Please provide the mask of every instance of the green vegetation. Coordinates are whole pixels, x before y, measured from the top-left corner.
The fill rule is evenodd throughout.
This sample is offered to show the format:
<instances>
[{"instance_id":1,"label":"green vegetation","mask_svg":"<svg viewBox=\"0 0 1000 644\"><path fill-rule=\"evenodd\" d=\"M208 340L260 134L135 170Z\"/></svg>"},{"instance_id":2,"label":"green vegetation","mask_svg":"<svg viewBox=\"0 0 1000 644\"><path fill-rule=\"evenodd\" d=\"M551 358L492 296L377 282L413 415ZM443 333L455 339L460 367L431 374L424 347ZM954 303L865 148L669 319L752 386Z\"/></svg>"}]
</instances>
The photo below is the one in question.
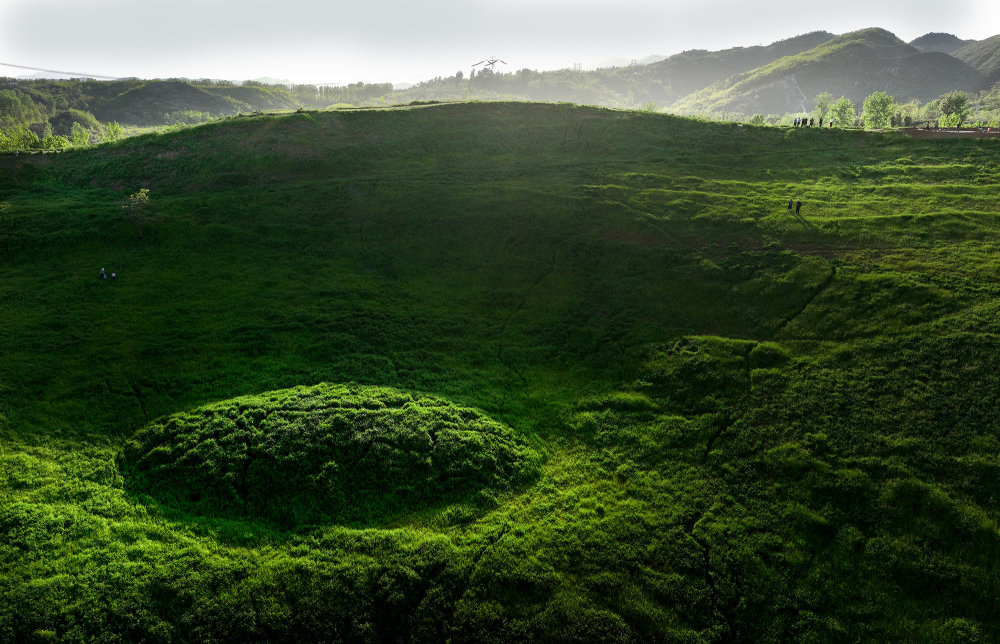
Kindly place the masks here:
<instances>
[{"instance_id":1,"label":"green vegetation","mask_svg":"<svg viewBox=\"0 0 1000 644\"><path fill-rule=\"evenodd\" d=\"M816 119L820 126L824 124L833 107L834 103L833 95L828 92L822 92L815 97L815 107L814 112Z\"/></svg>"},{"instance_id":2,"label":"green vegetation","mask_svg":"<svg viewBox=\"0 0 1000 644\"><path fill-rule=\"evenodd\" d=\"M951 92L940 99L940 108L945 126L959 127L968 118L969 112L968 96L963 92Z\"/></svg>"},{"instance_id":3,"label":"green vegetation","mask_svg":"<svg viewBox=\"0 0 1000 644\"><path fill-rule=\"evenodd\" d=\"M244 397L168 417L144 427L124 448L120 465L128 488L135 488L197 513L231 515L241 519L264 519L289 528L306 523L371 521L407 509L476 496L489 499L537 476L537 455L519 444L509 429L471 409L462 409L439 399L418 397L386 389L321 386L273 392L265 396Z\"/></svg>"},{"instance_id":4,"label":"green vegetation","mask_svg":"<svg viewBox=\"0 0 1000 644\"><path fill-rule=\"evenodd\" d=\"M88 80L56 81L52 80L22 81L0 78L0 151L27 150L58 150L120 140L127 135L140 134L152 128L198 124L223 117L263 111L290 111L304 107L323 108L338 105L360 105L392 92L391 84L352 84L344 87L288 86L272 86L250 81L238 84L227 81L141 80L100 81Z\"/></svg>"},{"instance_id":5,"label":"green vegetation","mask_svg":"<svg viewBox=\"0 0 1000 644\"><path fill-rule=\"evenodd\" d=\"M844 128L853 126L856 119L856 114L854 106L850 100L842 96L832 104L830 116L835 126Z\"/></svg>"},{"instance_id":6,"label":"green vegetation","mask_svg":"<svg viewBox=\"0 0 1000 644\"><path fill-rule=\"evenodd\" d=\"M124 200L120 206L126 219L136 225L139 238L143 238L142 226L148 220L151 203L149 195L149 189L143 188L138 191L130 195Z\"/></svg>"},{"instance_id":7,"label":"green vegetation","mask_svg":"<svg viewBox=\"0 0 1000 644\"><path fill-rule=\"evenodd\" d=\"M863 105L861 116L866 128L873 129L887 128L890 125L892 112L895 105L895 98L883 92L875 92L865 98Z\"/></svg>"},{"instance_id":8,"label":"green vegetation","mask_svg":"<svg viewBox=\"0 0 1000 644\"><path fill-rule=\"evenodd\" d=\"M997 140L911 140L893 133L712 123L647 112L519 103L460 104L246 116L59 154L0 156L0 340L0 641L271 641L992 641L1000 638L1000 509L1000 316ZM120 207L145 189L150 202L140 238ZM787 212L788 198L802 199L801 214Z\"/></svg>"}]
</instances>

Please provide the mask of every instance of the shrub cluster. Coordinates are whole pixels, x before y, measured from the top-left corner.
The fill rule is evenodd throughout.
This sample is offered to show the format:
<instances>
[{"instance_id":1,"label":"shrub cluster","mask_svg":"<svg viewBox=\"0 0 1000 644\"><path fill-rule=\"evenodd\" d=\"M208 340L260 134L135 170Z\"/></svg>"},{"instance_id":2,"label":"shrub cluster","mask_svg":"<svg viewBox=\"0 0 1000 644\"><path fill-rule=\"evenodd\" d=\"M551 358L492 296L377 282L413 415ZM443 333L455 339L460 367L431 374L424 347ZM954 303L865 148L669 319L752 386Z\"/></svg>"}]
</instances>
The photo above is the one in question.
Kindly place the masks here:
<instances>
[{"instance_id":1,"label":"shrub cluster","mask_svg":"<svg viewBox=\"0 0 1000 644\"><path fill-rule=\"evenodd\" d=\"M148 425L124 446L118 461L130 488L190 511L269 521L286 528L317 521L366 522L404 511L467 497L477 503L489 503L494 497L536 477L540 457L515 436L511 429L475 410L459 407L442 399L383 388L319 385L239 398L163 418Z\"/></svg>"}]
</instances>

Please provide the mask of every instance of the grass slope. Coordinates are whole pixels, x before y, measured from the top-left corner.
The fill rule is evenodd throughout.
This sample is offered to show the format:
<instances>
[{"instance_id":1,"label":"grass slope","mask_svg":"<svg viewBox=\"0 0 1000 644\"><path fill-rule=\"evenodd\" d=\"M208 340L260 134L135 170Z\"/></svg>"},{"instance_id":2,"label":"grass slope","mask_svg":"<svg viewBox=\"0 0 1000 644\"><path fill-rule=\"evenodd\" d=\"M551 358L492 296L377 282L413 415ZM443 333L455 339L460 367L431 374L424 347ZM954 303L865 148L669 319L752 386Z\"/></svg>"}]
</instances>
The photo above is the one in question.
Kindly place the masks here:
<instances>
[{"instance_id":1,"label":"grass slope","mask_svg":"<svg viewBox=\"0 0 1000 644\"><path fill-rule=\"evenodd\" d=\"M714 84L677 101L671 108L681 113L735 112L746 113L784 113L791 104L804 113L812 110L815 96L822 92L830 92L835 96L845 96L859 105L867 95L875 91L886 91L904 101L908 99L928 101L954 89L975 92L985 87L986 76L951 56L941 53L921 53L883 29L868 29L839 36L800 54L789 56Z\"/></svg>"},{"instance_id":2,"label":"grass slope","mask_svg":"<svg viewBox=\"0 0 1000 644\"><path fill-rule=\"evenodd\" d=\"M1000 381L998 156L995 140L913 141L894 135L729 126L656 115L558 105L476 104L242 118L63 155L0 157L0 341L0 640L370 640L793 641L974 641L1000 638L998 472ZM239 467L301 453L322 469L335 442L243 442L237 420L280 408L289 388L321 384L371 399L408 397L495 429L524 455L434 502L404 503L372 486L323 520L281 523L222 507L178 504L176 484L141 478L130 448L166 426L179 432L147 453L204 473L221 491ZM423 461L394 428L374 456L374 471L409 473ZM153 200L141 236L117 205L142 186ZM324 480L293 466L279 471L308 487ZM458 426L455 449L489 454ZM491 478L509 463L526 463L526 476ZM799 216L785 210L790 196L804 201ZM258 489L296 502L272 484ZM119 277L98 279L101 265Z\"/></svg>"}]
</instances>

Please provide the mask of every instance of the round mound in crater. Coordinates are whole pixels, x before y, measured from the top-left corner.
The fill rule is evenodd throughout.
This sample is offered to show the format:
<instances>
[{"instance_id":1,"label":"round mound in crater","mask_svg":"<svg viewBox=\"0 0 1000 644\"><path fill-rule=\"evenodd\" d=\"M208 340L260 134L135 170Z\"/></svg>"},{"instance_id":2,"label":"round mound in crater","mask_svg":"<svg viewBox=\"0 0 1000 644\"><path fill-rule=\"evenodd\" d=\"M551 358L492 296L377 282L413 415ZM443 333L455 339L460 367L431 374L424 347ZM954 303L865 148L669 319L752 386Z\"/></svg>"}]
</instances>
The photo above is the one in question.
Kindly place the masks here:
<instances>
[{"instance_id":1,"label":"round mound in crater","mask_svg":"<svg viewBox=\"0 0 1000 644\"><path fill-rule=\"evenodd\" d=\"M473 409L460 407L444 399L383 388L323 384L277 391L225 401L156 420L139 431L122 449L118 462L129 488L190 511L260 519L288 526L327 521L354 522L374 520L397 513L467 499L484 500L523 485L537 476L541 458L506 426Z\"/></svg>"}]
</instances>

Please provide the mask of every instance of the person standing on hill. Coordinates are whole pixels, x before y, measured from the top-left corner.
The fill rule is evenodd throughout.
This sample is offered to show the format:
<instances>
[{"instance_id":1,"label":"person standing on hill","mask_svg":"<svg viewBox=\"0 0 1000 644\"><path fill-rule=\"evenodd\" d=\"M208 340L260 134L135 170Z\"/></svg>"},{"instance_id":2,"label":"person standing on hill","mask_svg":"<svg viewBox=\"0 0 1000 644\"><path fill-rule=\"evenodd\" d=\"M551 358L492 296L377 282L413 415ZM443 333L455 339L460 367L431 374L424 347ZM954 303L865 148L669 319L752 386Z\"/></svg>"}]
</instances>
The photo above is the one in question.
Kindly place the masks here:
<instances>
[{"instance_id":1,"label":"person standing on hill","mask_svg":"<svg viewBox=\"0 0 1000 644\"><path fill-rule=\"evenodd\" d=\"M793 200L794 199L790 198L787 205L788 213L791 214L793 209Z\"/></svg>"},{"instance_id":2,"label":"person standing on hill","mask_svg":"<svg viewBox=\"0 0 1000 644\"><path fill-rule=\"evenodd\" d=\"M795 214L799 216L800 209L802 204L800 199L796 199L795 204Z\"/></svg>"}]
</instances>

